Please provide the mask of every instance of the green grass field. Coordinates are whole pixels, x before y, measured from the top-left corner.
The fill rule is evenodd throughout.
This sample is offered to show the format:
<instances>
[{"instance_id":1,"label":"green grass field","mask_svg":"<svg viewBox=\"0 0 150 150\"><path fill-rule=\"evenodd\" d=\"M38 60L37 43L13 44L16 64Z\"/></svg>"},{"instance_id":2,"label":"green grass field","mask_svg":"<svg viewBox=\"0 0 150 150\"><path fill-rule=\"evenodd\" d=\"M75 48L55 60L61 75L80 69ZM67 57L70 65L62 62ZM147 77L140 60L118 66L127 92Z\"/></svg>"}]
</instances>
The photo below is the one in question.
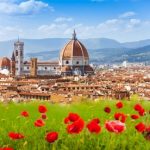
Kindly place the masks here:
<instances>
[{"instance_id":1,"label":"green grass field","mask_svg":"<svg viewBox=\"0 0 150 150\"><path fill-rule=\"evenodd\" d=\"M67 105L53 104L42 102L32 102L25 104L0 104L0 147L11 147L17 150L51 150L49 149L56 150L102 150L100 149L113 150L150 150L150 141L146 140L141 133L138 133L135 129L135 125L141 121L150 126L150 115L147 115L135 121L128 117L126 123L126 129L123 133L119 134L111 133L105 129L104 124L106 120L114 120L114 112L123 112L128 115L131 114L138 114L132 107L138 102L133 100L130 101L123 101L124 105L123 109L118 109L115 107L116 101L107 101L91 102ZM66 133L66 126L63 121L66 116L67 116L69 112L73 112L77 113L87 122L96 117L100 118L100 123L102 130L100 134L91 134L86 128L79 134L74 135ZM46 121L46 125L40 128L34 127L34 121L40 117L40 113L38 112L38 108L39 104L43 104L47 106L48 110L47 114L48 118ZM60 134L58 140L51 144L45 141L45 135L47 131L56 131ZM25 138L20 140L13 140L8 137L8 134L10 131L23 133L25 136ZM29 112L30 116L27 118L21 117L19 113L25 110ZM150 109L150 102L145 102L140 102L148 112ZM109 106L113 111L109 114L104 113L104 106Z\"/></svg>"}]
</instances>

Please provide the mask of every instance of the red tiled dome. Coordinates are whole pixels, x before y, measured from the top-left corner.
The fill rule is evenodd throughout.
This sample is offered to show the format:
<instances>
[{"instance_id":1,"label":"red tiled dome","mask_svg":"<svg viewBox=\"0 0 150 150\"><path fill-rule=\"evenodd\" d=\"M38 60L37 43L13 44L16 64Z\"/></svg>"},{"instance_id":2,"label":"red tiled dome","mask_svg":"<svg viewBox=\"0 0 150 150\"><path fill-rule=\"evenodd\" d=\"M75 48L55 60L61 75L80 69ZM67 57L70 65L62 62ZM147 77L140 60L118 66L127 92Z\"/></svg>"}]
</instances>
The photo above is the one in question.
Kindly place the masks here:
<instances>
[{"instance_id":1,"label":"red tiled dome","mask_svg":"<svg viewBox=\"0 0 150 150\"><path fill-rule=\"evenodd\" d=\"M89 59L89 56L87 50L84 46L80 41L76 39L76 35L75 32L74 32L72 40L67 43L63 49L62 49L60 57L63 59L69 59L75 57L83 57L83 59Z\"/></svg>"},{"instance_id":2,"label":"red tiled dome","mask_svg":"<svg viewBox=\"0 0 150 150\"><path fill-rule=\"evenodd\" d=\"M4 57L0 59L0 67L3 68L10 68L10 59L6 57Z\"/></svg>"}]
</instances>

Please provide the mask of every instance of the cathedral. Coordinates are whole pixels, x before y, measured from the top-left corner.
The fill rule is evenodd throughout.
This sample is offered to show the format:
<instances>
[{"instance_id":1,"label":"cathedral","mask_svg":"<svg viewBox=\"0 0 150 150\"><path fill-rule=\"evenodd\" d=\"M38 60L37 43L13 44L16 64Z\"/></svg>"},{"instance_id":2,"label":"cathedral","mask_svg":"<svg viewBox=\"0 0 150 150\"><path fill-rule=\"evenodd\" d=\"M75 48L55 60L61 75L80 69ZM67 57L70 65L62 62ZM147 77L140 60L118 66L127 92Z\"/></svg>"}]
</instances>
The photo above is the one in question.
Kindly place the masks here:
<instances>
[{"instance_id":1,"label":"cathedral","mask_svg":"<svg viewBox=\"0 0 150 150\"><path fill-rule=\"evenodd\" d=\"M88 52L84 45L77 39L75 31L74 32L72 38L64 47L60 53L59 64L61 68L61 74L66 75L80 75L89 74L93 73L93 70L89 64L89 57Z\"/></svg>"},{"instance_id":2,"label":"cathedral","mask_svg":"<svg viewBox=\"0 0 150 150\"><path fill-rule=\"evenodd\" d=\"M19 40L14 43L14 48L11 59L4 57L0 60L0 70L7 69L10 73L11 76L35 76L33 77L39 76L58 75L79 75L92 74L94 73L93 69L89 64L89 57L88 52L84 45L78 40L76 36L76 32L74 31L72 38L64 47L60 52L59 61L40 61L39 62L37 58L31 58L29 61L25 60L24 55L24 42L22 42L18 39Z\"/></svg>"}]
</instances>

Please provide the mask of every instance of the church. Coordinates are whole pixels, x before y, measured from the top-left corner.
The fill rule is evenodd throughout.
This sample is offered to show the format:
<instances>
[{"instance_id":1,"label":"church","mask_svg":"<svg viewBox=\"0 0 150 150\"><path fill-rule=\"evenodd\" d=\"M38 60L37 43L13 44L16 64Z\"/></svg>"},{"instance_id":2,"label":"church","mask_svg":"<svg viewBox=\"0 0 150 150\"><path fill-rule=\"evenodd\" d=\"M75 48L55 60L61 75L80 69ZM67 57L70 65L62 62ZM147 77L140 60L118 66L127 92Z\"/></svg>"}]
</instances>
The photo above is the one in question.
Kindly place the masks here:
<instances>
[{"instance_id":1,"label":"church","mask_svg":"<svg viewBox=\"0 0 150 150\"><path fill-rule=\"evenodd\" d=\"M74 75L79 75L92 74L94 73L93 69L89 64L89 55L87 50L83 44L78 40L76 36L76 32L74 31L72 35L72 39L64 46L60 52L59 61L40 61L36 58L31 58L29 61L24 59L24 42L22 42L18 39L19 40L14 43L14 48L11 59L4 57L0 60L0 70L5 69L9 70L11 76L33 76L35 77L40 76L59 75L69 76Z\"/></svg>"}]
</instances>

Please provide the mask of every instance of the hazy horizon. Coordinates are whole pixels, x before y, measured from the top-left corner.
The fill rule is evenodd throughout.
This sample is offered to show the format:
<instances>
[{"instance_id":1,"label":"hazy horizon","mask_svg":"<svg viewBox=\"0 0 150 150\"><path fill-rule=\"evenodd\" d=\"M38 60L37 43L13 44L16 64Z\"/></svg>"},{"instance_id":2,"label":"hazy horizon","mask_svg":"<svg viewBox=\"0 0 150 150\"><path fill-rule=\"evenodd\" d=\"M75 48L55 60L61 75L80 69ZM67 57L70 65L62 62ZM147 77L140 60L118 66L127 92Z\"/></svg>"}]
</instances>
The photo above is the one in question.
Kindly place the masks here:
<instances>
[{"instance_id":1,"label":"hazy horizon","mask_svg":"<svg viewBox=\"0 0 150 150\"><path fill-rule=\"evenodd\" d=\"M82 40L86 39L84 40L91 39L107 39L114 40L120 43L126 43L130 42L128 43L132 42L130 43L135 42L140 42L141 41L150 40L150 38L146 39L137 40L129 41L123 41L123 42L116 39L107 38L103 37L88 37L90 38L86 37L88 38L79 38L77 39ZM20 42L22 40L39 40L54 39L70 39L71 41L71 38L69 37L49 37L45 38L19 38ZM1 40L0 41L1 42L17 41L19 39L17 38L13 38L15 39Z\"/></svg>"}]
</instances>

